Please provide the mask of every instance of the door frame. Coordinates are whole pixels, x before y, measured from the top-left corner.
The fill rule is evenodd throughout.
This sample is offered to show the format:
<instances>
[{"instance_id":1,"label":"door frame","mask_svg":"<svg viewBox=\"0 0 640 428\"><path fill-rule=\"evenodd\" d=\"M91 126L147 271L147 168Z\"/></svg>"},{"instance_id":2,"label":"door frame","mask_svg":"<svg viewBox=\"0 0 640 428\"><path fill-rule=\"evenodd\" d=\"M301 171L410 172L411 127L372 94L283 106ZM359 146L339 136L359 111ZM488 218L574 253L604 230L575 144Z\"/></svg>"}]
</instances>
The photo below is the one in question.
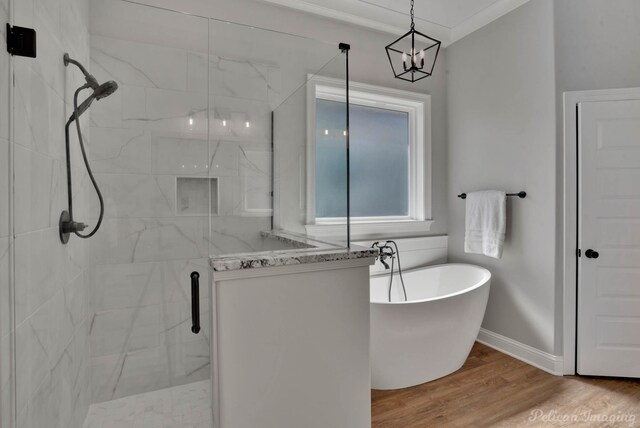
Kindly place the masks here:
<instances>
[{"instance_id":1,"label":"door frame","mask_svg":"<svg viewBox=\"0 0 640 428\"><path fill-rule=\"evenodd\" d=\"M563 92L564 140L564 174L563 225L563 357L563 375L576 375L577 293L577 265L578 187L578 128L577 105L582 102L613 101L619 101L633 99L640 99L640 88L613 89Z\"/></svg>"}]
</instances>

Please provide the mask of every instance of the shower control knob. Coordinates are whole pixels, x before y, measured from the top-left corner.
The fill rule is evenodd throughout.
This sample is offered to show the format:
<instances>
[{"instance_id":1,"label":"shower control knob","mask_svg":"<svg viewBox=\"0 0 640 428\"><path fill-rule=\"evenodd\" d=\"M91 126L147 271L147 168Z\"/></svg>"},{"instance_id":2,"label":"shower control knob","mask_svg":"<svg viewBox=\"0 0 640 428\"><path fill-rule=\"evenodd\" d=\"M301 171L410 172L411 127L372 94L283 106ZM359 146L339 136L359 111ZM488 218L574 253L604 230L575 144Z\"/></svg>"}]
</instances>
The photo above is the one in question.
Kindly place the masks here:
<instances>
[{"instance_id":1,"label":"shower control knob","mask_svg":"<svg viewBox=\"0 0 640 428\"><path fill-rule=\"evenodd\" d=\"M591 249L587 249L589 250L586 250L585 255L587 258L591 258L596 259L599 257L599 253L596 251Z\"/></svg>"},{"instance_id":2,"label":"shower control knob","mask_svg":"<svg viewBox=\"0 0 640 428\"><path fill-rule=\"evenodd\" d=\"M71 232L72 233L81 231L88 227L84 223L72 221L68 211L63 211L60 217L59 222L59 236L62 243L64 244L68 243Z\"/></svg>"},{"instance_id":3,"label":"shower control knob","mask_svg":"<svg viewBox=\"0 0 640 428\"><path fill-rule=\"evenodd\" d=\"M62 228L64 232L77 232L82 231L88 227L86 223L71 221L67 221L69 222L64 223Z\"/></svg>"}]
</instances>

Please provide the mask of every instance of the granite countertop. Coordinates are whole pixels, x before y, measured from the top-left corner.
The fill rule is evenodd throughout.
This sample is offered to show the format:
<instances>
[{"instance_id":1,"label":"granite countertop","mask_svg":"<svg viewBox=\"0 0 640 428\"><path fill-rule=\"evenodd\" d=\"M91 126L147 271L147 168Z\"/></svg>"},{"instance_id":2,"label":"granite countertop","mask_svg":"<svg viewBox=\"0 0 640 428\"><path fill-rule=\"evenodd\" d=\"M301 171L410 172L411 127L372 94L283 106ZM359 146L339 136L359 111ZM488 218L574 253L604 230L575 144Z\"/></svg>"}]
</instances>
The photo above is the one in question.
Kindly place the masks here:
<instances>
[{"instance_id":1,"label":"granite countertop","mask_svg":"<svg viewBox=\"0 0 640 428\"><path fill-rule=\"evenodd\" d=\"M281 231L262 232L263 238L277 240L286 244L292 248L289 249L253 252L249 253L242 253L211 257L210 264L213 271L229 271L256 268L303 264L375 257L379 254L377 249L355 246L349 249L338 244L320 240L296 233Z\"/></svg>"}]
</instances>

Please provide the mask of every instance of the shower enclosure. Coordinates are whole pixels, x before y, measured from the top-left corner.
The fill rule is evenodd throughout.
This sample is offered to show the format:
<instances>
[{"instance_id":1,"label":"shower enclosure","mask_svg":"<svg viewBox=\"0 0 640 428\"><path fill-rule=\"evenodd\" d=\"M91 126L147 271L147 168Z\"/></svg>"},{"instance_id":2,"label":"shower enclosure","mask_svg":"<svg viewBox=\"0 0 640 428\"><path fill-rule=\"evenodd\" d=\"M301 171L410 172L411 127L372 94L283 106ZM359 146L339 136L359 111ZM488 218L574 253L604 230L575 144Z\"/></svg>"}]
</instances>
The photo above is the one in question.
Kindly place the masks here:
<instances>
[{"instance_id":1,"label":"shower enclosure","mask_svg":"<svg viewBox=\"0 0 640 428\"><path fill-rule=\"evenodd\" d=\"M334 179L346 189L347 109L317 130L308 125L315 103L315 93L308 81L316 74L343 82L335 96L346 97L346 55L338 45L143 5L123 0L59 0L69 7L69 15L52 19L45 1L0 0L0 9L14 25L34 26L38 32L39 58L2 57L0 98L8 100L6 136L0 136L3 211L0 215L0 252L2 383L1 427L211 426L209 258L228 254L291 249L289 244L266 232L282 229L305 236L309 216L309 183L315 182L311 141L330 133L337 167ZM84 83L84 76L75 68L63 66L64 52L86 65L99 82L116 81L119 91L93 105L80 119L90 164L104 197L105 212L101 228L90 240L71 236L67 246L59 243L57 221L67 202L63 123L73 112L73 90ZM101 209L83 164L77 138L72 133L70 143L73 186L74 219L94 227ZM192 302L190 273L199 272L201 332L191 332ZM345 191L332 198L335 212L347 214ZM347 227L344 221L336 223L341 245L347 245Z\"/></svg>"}]
</instances>

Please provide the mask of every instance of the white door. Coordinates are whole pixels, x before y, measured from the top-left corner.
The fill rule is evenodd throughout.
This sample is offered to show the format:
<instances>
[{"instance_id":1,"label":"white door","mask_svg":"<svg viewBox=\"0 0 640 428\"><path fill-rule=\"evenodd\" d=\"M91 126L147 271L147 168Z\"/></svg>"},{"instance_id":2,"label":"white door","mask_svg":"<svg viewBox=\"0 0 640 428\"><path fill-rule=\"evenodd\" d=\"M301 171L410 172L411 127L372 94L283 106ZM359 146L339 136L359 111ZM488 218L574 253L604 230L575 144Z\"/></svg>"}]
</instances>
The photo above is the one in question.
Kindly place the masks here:
<instances>
[{"instance_id":1,"label":"white door","mask_svg":"<svg viewBox=\"0 0 640 428\"><path fill-rule=\"evenodd\" d=\"M640 100L622 100L618 101L586 102L579 104L579 178L579 214L578 247L582 251L578 261L578 294L577 373L585 375L640 377Z\"/></svg>"}]
</instances>

